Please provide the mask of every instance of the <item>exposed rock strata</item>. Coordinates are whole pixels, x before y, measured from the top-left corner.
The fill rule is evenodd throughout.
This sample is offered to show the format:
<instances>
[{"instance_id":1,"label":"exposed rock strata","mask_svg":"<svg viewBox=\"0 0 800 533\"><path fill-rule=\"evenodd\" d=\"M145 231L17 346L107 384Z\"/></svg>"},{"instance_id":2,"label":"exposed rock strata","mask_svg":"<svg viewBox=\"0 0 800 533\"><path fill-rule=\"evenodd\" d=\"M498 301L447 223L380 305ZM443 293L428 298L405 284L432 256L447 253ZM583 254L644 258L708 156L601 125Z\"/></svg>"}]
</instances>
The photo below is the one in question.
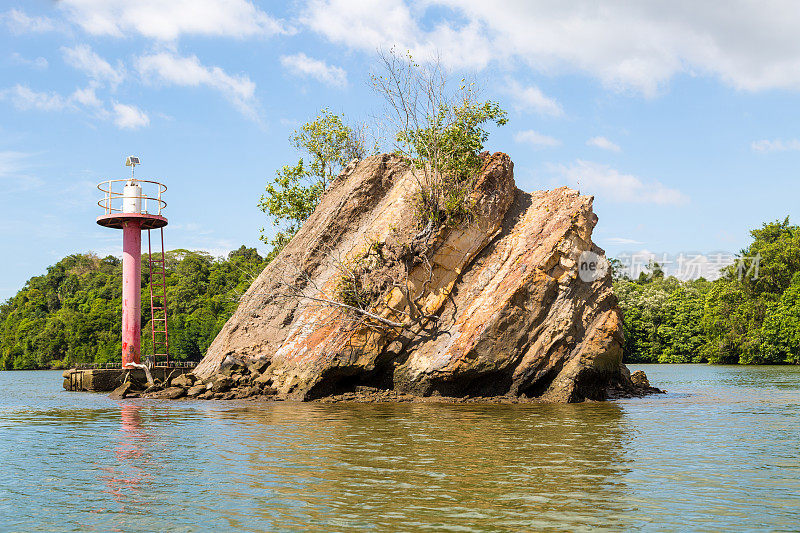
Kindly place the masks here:
<instances>
[{"instance_id":1,"label":"exposed rock strata","mask_svg":"<svg viewBox=\"0 0 800 533\"><path fill-rule=\"evenodd\" d=\"M194 373L200 379L211 380L223 367L223 362L262 366L255 374L280 398L307 399L357 394L357 388L381 391L375 395L529 398L547 401L572 402L640 392L621 361L623 339L621 314L611 288L610 272L589 283L578 276L578 260L583 252L604 253L590 241L597 219L592 210L592 199L566 187L527 194L515 188L511 160L502 152L487 157L471 198L474 216L470 223L455 227L445 226L421 237L412 202L419 183L414 174L396 157L384 155L367 158L337 180L296 236L254 282ZM425 261L411 266L406 286L429 320L412 319L414 309L400 287L390 288L370 312L390 323L402 322L405 327L375 327L375 323L354 320L351 311L319 303L333 293L341 277L341 265L357 259L376 242L408 250L418 246ZM286 299L287 285L305 297Z\"/></svg>"}]
</instances>

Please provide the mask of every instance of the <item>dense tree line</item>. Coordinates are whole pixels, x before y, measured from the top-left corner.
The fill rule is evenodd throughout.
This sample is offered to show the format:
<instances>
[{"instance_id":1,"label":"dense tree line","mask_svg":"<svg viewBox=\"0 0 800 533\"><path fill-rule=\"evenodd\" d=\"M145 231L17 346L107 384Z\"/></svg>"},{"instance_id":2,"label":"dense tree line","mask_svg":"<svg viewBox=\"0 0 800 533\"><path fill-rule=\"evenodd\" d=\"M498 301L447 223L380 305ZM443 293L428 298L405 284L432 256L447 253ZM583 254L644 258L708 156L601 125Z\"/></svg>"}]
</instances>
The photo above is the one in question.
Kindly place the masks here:
<instances>
[{"instance_id":1,"label":"dense tree line","mask_svg":"<svg viewBox=\"0 0 800 533\"><path fill-rule=\"evenodd\" d=\"M635 280L615 275L614 289L623 308L626 340L624 354L626 362L657 362L666 363L705 362L725 364L800 364L800 227L789 224L789 218L766 224L751 232L753 239L749 247L741 251L740 257L748 259L726 268L719 279L712 281L702 279L684 282L672 277L665 277L658 265Z\"/></svg>"},{"instance_id":2,"label":"dense tree line","mask_svg":"<svg viewBox=\"0 0 800 533\"><path fill-rule=\"evenodd\" d=\"M0 369L60 368L83 363L119 362L121 353L121 291L122 265L118 258L110 256L104 258L89 253L69 255L48 269L46 274L31 278L19 292L0 306ZM166 253L166 277L169 312L170 356L177 360L199 360L213 339L237 306L239 297L266 265L266 261L254 249L243 246L223 259L217 259L204 252L175 250ZM142 354L152 353L150 330L149 283L146 258L142 260Z\"/></svg>"}]
</instances>

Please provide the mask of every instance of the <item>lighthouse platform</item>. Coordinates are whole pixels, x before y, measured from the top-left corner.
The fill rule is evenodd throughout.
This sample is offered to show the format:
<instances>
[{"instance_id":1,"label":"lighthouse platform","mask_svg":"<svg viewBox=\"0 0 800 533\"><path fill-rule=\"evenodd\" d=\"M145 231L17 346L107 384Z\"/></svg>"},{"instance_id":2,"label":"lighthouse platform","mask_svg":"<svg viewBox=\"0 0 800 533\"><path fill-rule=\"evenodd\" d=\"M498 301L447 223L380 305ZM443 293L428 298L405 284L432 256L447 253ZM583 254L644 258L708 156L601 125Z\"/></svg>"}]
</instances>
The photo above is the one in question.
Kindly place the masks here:
<instances>
[{"instance_id":1,"label":"lighthouse platform","mask_svg":"<svg viewBox=\"0 0 800 533\"><path fill-rule=\"evenodd\" d=\"M147 380L144 370L140 369L105 368L88 366L72 368L63 371L63 388L68 391L103 392L112 391L124 382L127 375L129 380L140 384L146 387ZM191 372L196 363L175 363L168 366L154 366L150 369L153 379L163 383L181 374Z\"/></svg>"}]
</instances>

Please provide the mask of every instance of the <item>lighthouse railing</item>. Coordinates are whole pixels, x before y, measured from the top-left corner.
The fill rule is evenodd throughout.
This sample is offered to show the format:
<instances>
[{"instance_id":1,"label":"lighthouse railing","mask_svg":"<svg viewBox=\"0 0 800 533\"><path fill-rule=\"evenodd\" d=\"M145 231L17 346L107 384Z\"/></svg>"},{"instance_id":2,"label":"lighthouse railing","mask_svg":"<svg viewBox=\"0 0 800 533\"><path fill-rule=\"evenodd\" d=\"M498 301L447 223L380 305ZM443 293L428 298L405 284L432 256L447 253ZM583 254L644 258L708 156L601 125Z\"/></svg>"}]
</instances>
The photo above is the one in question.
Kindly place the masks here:
<instances>
[{"instance_id":1,"label":"lighthouse railing","mask_svg":"<svg viewBox=\"0 0 800 533\"><path fill-rule=\"evenodd\" d=\"M167 189L166 185L156 181L139 179L111 179L100 182L96 187L105 195L97 203L105 212L105 214L120 213L124 213L123 202L126 199L140 199L143 214L151 214L161 215L163 209L167 207L167 203L163 200L162 195ZM124 188L127 183L140 184L138 185L150 184L143 186L141 195L135 195L125 194ZM157 212L151 213L148 209L148 202L157 209ZM121 184L116 192L114 187L117 183ZM149 188L149 191L145 191L145 187Z\"/></svg>"}]
</instances>

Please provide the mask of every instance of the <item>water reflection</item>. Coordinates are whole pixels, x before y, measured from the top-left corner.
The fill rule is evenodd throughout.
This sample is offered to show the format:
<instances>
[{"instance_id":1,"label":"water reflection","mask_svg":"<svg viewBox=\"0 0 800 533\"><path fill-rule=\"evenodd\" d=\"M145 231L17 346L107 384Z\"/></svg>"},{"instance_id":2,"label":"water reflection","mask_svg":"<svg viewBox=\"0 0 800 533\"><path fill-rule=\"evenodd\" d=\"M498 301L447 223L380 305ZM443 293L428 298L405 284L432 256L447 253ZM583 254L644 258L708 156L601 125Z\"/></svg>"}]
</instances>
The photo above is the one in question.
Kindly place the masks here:
<instances>
[{"instance_id":1,"label":"water reflection","mask_svg":"<svg viewBox=\"0 0 800 533\"><path fill-rule=\"evenodd\" d=\"M149 436L142 430L141 405L122 403L120 413L120 425L116 443L113 452L115 463L99 467L100 476L106 487L105 492L111 495L119 505L119 509L122 513L129 511L131 507L138 507L143 503L142 496L142 485L147 483L148 479L152 476L151 471L153 467L149 460L149 455L146 450L151 444Z\"/></svg>"},{"instance_id":2,"label":"water reflection","mask_svg":"<svg viewBox=\"0 0 800 533\"><path fill-rule=\"evenodd\" d=\"M365 405L305 405L279 404L267 409L237 409L214 415L249 421L247 447L248 465L240 480L259 501L255 506L261 520L278 528L312 527L330 524L345 529L372 527L391 530L445 526L471 530L499 528L543 528L556 521L573 529L601 525L623 527L626 462L621 450L628 438L621 407L610 403L572 406ZM231 514L241 517L241 508Z\"/></svg>"}]
</instances>

